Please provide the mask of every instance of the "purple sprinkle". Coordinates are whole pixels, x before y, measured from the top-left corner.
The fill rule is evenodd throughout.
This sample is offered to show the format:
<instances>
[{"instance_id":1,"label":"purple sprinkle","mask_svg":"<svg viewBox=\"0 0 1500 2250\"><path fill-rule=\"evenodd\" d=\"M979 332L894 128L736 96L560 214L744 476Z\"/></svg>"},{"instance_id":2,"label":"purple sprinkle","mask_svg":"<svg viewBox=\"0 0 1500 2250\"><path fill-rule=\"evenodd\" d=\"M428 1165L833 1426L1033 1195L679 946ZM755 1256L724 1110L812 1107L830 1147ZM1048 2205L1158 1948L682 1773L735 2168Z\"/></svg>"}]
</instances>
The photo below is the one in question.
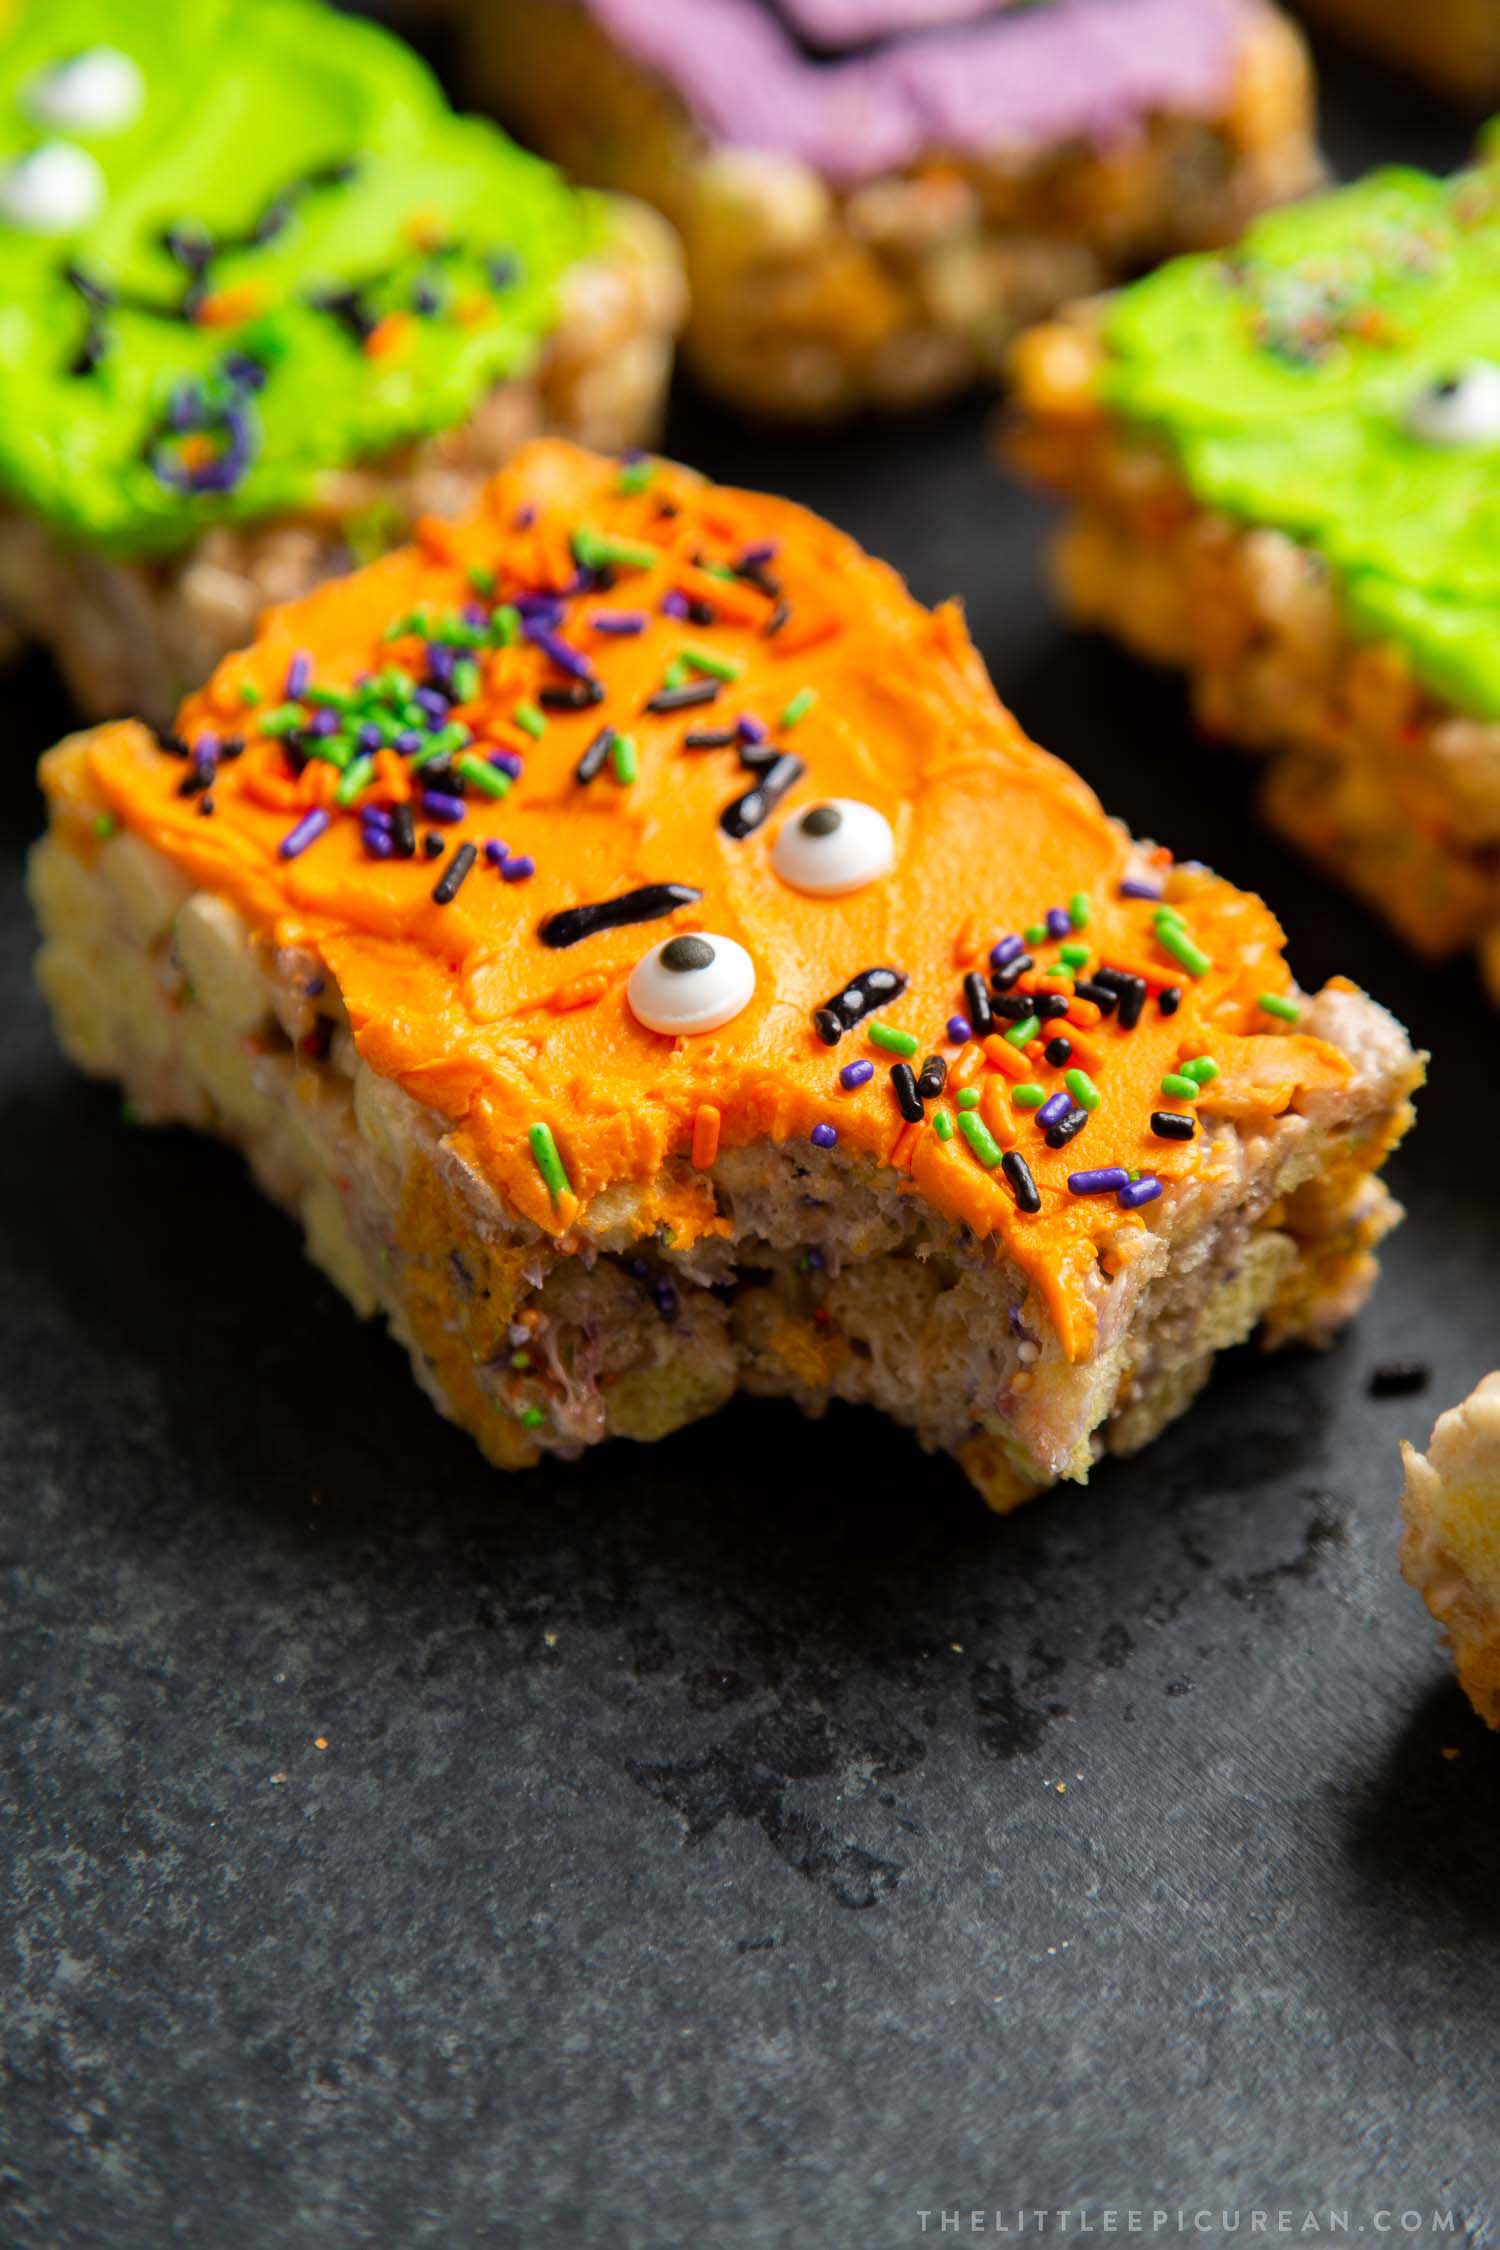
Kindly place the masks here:
<instances>
[{"instance_id":1,"label":"purple sprinkle","mask_svg":"<svg viewBox=\"0 0 1500 2250\"><path fill-rule=\"evenodd\" d=\"M1119 887L1119 895L1123 898L1128 898L1159 901L1163 898L1164 894L1160 888L1147 882L1135 879L1127 879L1122 881Z\"/></svg>"},{"instance_id":2,"label":"purple sprinkle","mask_svg":"<svg viewBox=\"0 0 1500 2250\"><path fill-rule=\"evenodd\" d=\"M198 427L203 408L202 394L196 384L182 383L174 387L168 404L167 419L169 427L180 433L190 432Z\"/></svg>"},{"instance_id":3,"label":"purple sprinkle","mask_svg":"<svg viewBox=\"0 0 1500 2250\"><path fill-rule=\"evenodd\" d=\"M281 840L278 847L279 856L285 861L296 858L318 839L330 827L330 814L323 807L314 807L306 813Z\"/></svg>"},{"instance_id":4,"label":"purple sprinkle","mask_svg":"<svg viewBox=\"0 0 1500 2250\"><path fill-rule=\"evenodd\" d=\"M322 705L314 714L307 728L309 734L320 739L329 736L338 731L339 723L338 714L331 708Z\"/></svg>"},{"instance_id":5,"label":"purple sprinkle","mask_svg":"<svg viewBox=\"0 0 1500 2250\"><path fill-rule=\"evenodd\" d=\"M616 636L632 636L644 631L647 624L646 613L639 611L595 611L588 620L593 630Z\"/></svg>"},{"instance_id":6,"label":"purple sprinkle","mask_svg":"<svg viewBox=\"0 0 1500 2250\"><path fill-rule=\"evenodd\" d=\"M502 868L508 857L508 846L499 839L489 839L483 846L484 855L487 861L497 868Z\"/></svg>"},{"instance_id":7,"label":"purple sprinkle","mask_svg":"<svg viewBox=\"0 0 1500 2250\"><path fill-rule=\"evenodd\" d=\"M288 664L284 685L284 697L289 700L295 700L302 696L311 681L313 668L311 656L305 651L297 651Z\"/></svg>"},{"instance_id":8,"label":"purple sprinkle","mask_svg":"<svg viewBox=\"0 0 1500 2250\"><path fill-rule=\"evenodd\" d=\"M679 1311L679 1300L677 1291L671 1282L664 1277L657 1280L653 1286L653 1296L659 1316L667 1323L675 1321Z\"/></svg>"},{"instance_id":9,"label":"purple sprinkle","mask_svg":"<svg viewBox=\"0 0 1500 2250\"><path fill-rule=\"evenodd\" d=\"M1068 1183L1070 1193L1079 1197L1114 1193L1129 1186L1129 1173L1122 1167L1116 1166L1070 1172Z\"/></svg>"},{"instance_id":10,"label":"purple sprinkle","mask_svg":"<svg viewBox=\"0 0 1500 2250\"><path fill-rule=\"evenodd\" d=\"M361 749L367 752L379 751L383 744L381 729L373 722L366 722L360 729L356 738Z\"/></svg>"},{"instance_id":11,"label":"purple sprinkle","mask_svg":"<svg viewBox=\"0 0 1500 2250\"><path fill-rule=\"evenodd\" d=\"M432 819L450 823L464 819L467 808L462 798L442 791L428 789L423 792L421 801L424 814Z\"/></svg>"},{"instance_id":12,"label":"purple sprinkle","mask_svg":"<svg viewBox=\"0 0 1500 2250\"><path fill-rule=\"evenodd\" d=\"M394 839L388 831L368 825L362 832L362 841L367 856L379 860L388 859L394 855Z\"/></svg>"},{"instance_id":13,"label":"purple sprinkle","mask_svg":"<svg viewBox=\"0 0 1500 2250\"><path fill-rule=\"evenodd\" d=\"M661 613L678 621L687 621L690 616L690 605L686 596L674 588L667 591L662 597L660 605Z\"/></svg>"},{"instance_id":14,"label":"purple sprinkle","mask_svg":"<svg viewBox=\"0 0 1500 2250\"><path fill-rule=\"evenodd\" d=\"M1023 940L1019 936L1009 935L999 940L992 948L989 956L991 968L998 971L1024 950Z\"/></svg>"},{"instance_id":15,"label":"purple sprinkle","mask_svg":"<svg viewBox=\"0 0 1500 2250\"><path fill-rule=\"evenodd\" d=\"M416 690L415 701L430 717L445 723L450 707L450 699L433 687L423 686Z\"/></svg>"},{"instance_id":16,"label":"purple sprinkle","mask_svg":"<svg viewBox=\"0 0 1500 2250\"><path fill-rule=\"evenodd\" d=\"M449 692L456 653L447 643L428 643L427 648L427 667L429 679L432 685L445 694Z\"/></svg>"},{"instance_id":17,"label":"purple sprinkle","mask_svg":"<svg viewBox=\"0 0 1500 2250\"><path fill-rule=\"evenodd\" d=\"M1058 1090L1036 1112L1037 1124L1044 1129L1060 1122L1073 1106L1071 1096L1066 1091Z\"/></svg>"},{"instance_id":18,"label":"purple sprinkle","mask_svg":"<svg viewBox=\"0 0 1500 2250\"><path fill-rule=\"evenodd\" d=\"M553 593L522 591L515 596L512 605L523 619L536 622L547 628L554 628L563 622L565 611L563 602Z\"/></svg>"},{"instance_id":19,"label":"purple sprinkle","mask_svg":"<svg viewBox=\"0 0 1500 2250\"><path fill-rule=\"evenodd\" d=\"M502 749L490 752L488 762L514 780L520 778L524 770L523 759L514 752Z\"/></svg>"},{"instance_id":20,"label":"purple sprinkle","mask_svg":"<svg viewBox=\"0 0 1500 2250\"><path fill-rule=\"evenodd\" d=\"M464 623L477 630L482 630L487 627L489 620L489 613L482 604L476 601L470 601L463 605L461 616Z\"/></svg>"},{"instance_id":21,"label":"purple sprinkle","mask_svg":"<svg viewBox=\"0 0 1500 2250\"><path fill-rule=\"evenodd\" d=\"M365 805L360 808L360 818L363 826L389 832L392 824L392 816L389 810L375 805Z\"/></svg>"},{"instance_id":22,"label":"purple sprinkle","mask_svg":"<svg viewBox=\"0 0 1500 2250\"><path fill-rule=\"evenodd\" d=\"M1162 1194L1162 1183L1157 1177L1147 1175L1134 1182L1129 1183L1119 1190L1117 1201L1120 1208L1130 1210L1154 1200Z\"/></svg>"},{"instance_id":23,"label":"purple sprinkle","mask_svg":"<svg viewBox=\"0 0 1500 2250\"><path fill-rule=\"evenodd\" d=\"M774 539L767 539L746 547L738 557L737 568L754 567L773 561L779 551L779 542Z\"/></svg>"},{"instance_id":24,"label":"purple sprinkle","mask_svg":"<svg viewBox=\"0 0 1500 2250\"><path fill-rule=\"evenodd\" d=\"M574 649L550 629L533 620L527 619L522 627L528 640L542 651L555 666L576 679L591 683L595 677L593 667L582 653Z\"/></svg>"},{"instance_id":25,"label":"purple sprinkle","mask_svg":"<svg viewBox=\"0 0 1500 2250\"><path fill-rule=\"evenodd\" d=\"M813 1144L822 1149L830 1149L836 1145L838 1138L837 1129L829 1123L820 1121L811 1130L810 1138Z\"/></svg>"},{"instance_id":26,"label":"purple sprinkle","mask_svg":"<svg viewBox=\"0 0 1500 2250\"><path fill-rule=\"evenodd\" d=\"M501 868L502 878L508 882L516 882L528 879L535 873L535 860L529 855L521 854L508 857Z\"/></svg>"},{"instance_id":27,"label":"purple sprinkle","mask_svg":"<svg viewBox=\"0 0 1500 2250\"><path fill-rule=\"evenodd\" d=\"M1051 938L1061 938L1068 934L1072 926L1071 919L1066 910L1059 907L1054 907L1047 910L1045 917L1045 926Z\"/></svg>"},{"instance_id":28,"label":"purple sprinkle","mask_svg":"<svg viewBox=\"0 0 1500 2250\"><path fill-rule=\"evenodd\" d=\"M740 714L737 724L739 735L743 741L749 744L760 744L768 738L768 728L757 718L750 713Z\"/></svg>"},{"instance_id":29,"label":"purple sprinkle","mask_svg":"<svg viewBox=\"0 0 1500 2250\"><path fill-rule=\"evenodd\" d=\"M870 1081L874 1075L874 1064L867 1059L860 1059L843 1066L839 1073L840 1081L845 1090L852 1092Z\"/></svg>"},{"instance_id":30,"label":"purple sprinkle","mask_svg":"<svg viewBox=\"0 0 1500 2250\"><path fill-rule=\"evenodd\" d=\"M319 997L325 988L326 980L322 975L316 975L305 982L303 986L304 996L311 998Z\"/></svg>"},{"instance_id":31,"label":"purple sprinkle","mask_svg":"<svg viewBox=\"0 0 1500 2250\"><path fill-rule=\"evenodd\" d=\"M410 755L422 748L424 743L424 736L416 730L408 728L398 733L394 739L393 747L399 752L405 755Z\"/></svg>"},{"instance_id":32,"label":"purple sprinkle","mask_svg":"<svg viewBox=\"0 0 1500 2250\"><path fill-rule=\"evenodd\" d=\"M534 504L524 503L516 509L513 520L515 528L519 530L529 529L536 519L537 510ZM493 263L491 269L491 277L494 278L496 269Z\"/></svg>"},{"instance_id":33,"label":"purple sprinkle","mask_svg":"<svg viewBox=\"0 0 1500 2250\"><path fill-rule=\"evenodd\" d=\"M972 1027L968 1019L961 1015L955 1014L948 1019L946 1030L948 1040L955 1044L962 1044L973 1038Z\"/></svg>"}]
</instances>

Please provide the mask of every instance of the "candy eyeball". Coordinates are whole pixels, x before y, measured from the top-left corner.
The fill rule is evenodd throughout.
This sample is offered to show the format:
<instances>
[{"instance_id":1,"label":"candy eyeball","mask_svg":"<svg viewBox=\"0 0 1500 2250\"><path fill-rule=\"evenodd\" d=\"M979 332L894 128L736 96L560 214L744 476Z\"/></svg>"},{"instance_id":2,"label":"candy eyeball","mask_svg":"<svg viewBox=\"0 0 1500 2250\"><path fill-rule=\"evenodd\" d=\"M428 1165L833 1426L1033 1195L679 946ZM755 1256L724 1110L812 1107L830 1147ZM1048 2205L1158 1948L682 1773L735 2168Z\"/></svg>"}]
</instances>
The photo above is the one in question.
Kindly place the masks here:
<instances>
[{"instance_id":1,"label":"candy eyeball","mask_svg":"<svg viewBox=\"0 0 1500 2250\"><path fill-rule=\"evenodd\" d=\"M754 964L742 945L718 935L681 934L663 941L644 956L631 973L626 994L631 1011L647 1029L670 1035L688 1035L716 1030L741 1013L753 996L756 982Z\"/></svg>"},{"instance_id":2,"label":"candy eyeball","mask_svg":"<svg viewBox=\"0 0 1500 2250\"><path fill-rule=\"evenodd\" d=\"M1500 364L1478 359L1423 386L1409 403L1405 423L1410 434L1430 445L1458 447L1500 444Z\"/></svg>"},{"instance_id":3,"label":"candy eyeball","mask_svg":"<svg viewBox=\"0 0 1500 2250\"><path fill-rule=\"evenodd\" d=\"M41 74L27 89L26 105L32 118L51 128L78 133L121 131L135 122L145 105L145 86L141 71L130 56L113 47L99 46L75 54Z\"/></svg>"},{"instance_id":4,"label":"candy eyeball","mask_svg":"<svg viewBox=\"0 0 1500 2250\"><path fill-rule=\"evenodd\" d=\"M834 896L860 889L889 872L896 852L890 823L876 808L857 800L839 798L822 801L793 815L782 825L771 850L771 865L778 876L792 888L817 896Z\"/></svg>"},{"instance_id":5,"label":"candy eyeball","mask_svg":"<svg viewBox=\"0 0 1500 2250\"><path fill-rule=\"evenodd\" d=\"M49 142L22 156L0 175L0 219L20 229L39 234L65 234L85 226L103 206L106 185L98 163L86 151L64 142Z\"/></svg>"}]
</instances>

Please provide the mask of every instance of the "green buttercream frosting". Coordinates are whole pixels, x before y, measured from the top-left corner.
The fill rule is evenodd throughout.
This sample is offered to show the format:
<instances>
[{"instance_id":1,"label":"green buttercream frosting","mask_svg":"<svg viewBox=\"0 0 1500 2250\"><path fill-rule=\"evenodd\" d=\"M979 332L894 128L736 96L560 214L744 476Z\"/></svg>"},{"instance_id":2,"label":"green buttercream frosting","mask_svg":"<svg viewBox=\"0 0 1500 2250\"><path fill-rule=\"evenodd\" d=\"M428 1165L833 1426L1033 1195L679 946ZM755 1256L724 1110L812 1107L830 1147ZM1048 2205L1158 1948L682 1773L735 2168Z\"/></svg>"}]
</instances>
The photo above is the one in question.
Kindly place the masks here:
<instances>
[{"instance_id":1,"label":"green buttercream frosting","mask_svg":"<svg viewBox=\"0 0 1500 2250\"><path fill-rule=\"evenodd\" d=\"M119 556L172 552L210 526L305 508L328 472L462 422L493 384L529 371L554 321L558 277L603 238L606 209L480 121L455 118L423 64L389 34L305 0L34 0L0 41L0 489L72 541ZM59 70L96 50L143 95L131 116L56 115ZM39 230L24 204L41 149L53 167L93 179L95 210L69 229Z\"/></svg>"},{"instance_id":2,"label":"green buttercream frosting","mask_svg":"<svg viewBox=\"0 0 1500 2250\"><path fill-rule=\"evenodd\" d=\"M1500 383L1500 167L1441 180L1399 168L1263 218L1230 257L1200 256L1177 261L1118 295L1108 317L1107 405L1169 446L1196 498L1247 523L1274 526L1317 552L1330 565L1354 633L1398 642L1419 678L1439 696L1478 716L1500 719L1500 427L1469 430L1461 443L1419 436L1423 401L1452 393L1454 379Z\"/></svg>"}]
</instances>

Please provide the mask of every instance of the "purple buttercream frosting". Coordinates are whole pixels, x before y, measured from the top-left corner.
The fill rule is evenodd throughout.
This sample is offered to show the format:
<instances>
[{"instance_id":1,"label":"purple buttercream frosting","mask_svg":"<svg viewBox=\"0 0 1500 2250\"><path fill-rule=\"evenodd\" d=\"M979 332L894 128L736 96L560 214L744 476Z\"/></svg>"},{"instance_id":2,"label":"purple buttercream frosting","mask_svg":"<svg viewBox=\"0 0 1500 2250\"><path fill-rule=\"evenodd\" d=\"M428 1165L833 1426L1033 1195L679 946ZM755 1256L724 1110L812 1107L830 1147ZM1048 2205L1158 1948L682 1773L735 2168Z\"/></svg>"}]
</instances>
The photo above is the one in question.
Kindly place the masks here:
<instances>
[{"instance_id":1,"label":"purple buttercream frosting","mask_svg":"<svg viewBox=\"0 0 1500 2250\"><path fill-rule=\"evenodd\" d=\"M973 153L1079 139L1106 143L1132 131L1154 110L1205 116L1223 104L1252 0L1053 0L1045 7L991 10L983 21L956 22L964 0L782 0L789 16L823 39L888 29L894 16L919 33L843 59L811 61L763 0L583 0L616 45L668 82L707 134L717 143L796 156L836 185L847 186L942 152Z\"/></svg>"},{"instance_id":2,"label":"purple buttercream frosting","mask_svg":"<svg viewBox=\"0 0 1500 2250\"><path fill-rule=\"evenodd\" d=\"M774 0L775 9L800 37L813 47L835 51L992 15L1016 0Z\"/></svg>"}]
</instances>

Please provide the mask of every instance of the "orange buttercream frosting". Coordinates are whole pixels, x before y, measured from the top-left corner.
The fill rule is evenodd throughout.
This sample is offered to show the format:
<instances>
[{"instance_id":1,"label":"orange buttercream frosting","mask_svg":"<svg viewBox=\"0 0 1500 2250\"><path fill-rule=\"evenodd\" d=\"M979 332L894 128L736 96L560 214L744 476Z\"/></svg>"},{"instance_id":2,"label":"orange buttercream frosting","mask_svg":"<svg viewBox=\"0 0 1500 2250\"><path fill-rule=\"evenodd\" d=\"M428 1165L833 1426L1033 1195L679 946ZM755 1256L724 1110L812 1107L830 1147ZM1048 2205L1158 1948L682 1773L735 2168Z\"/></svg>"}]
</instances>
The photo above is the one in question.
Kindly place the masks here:
<instances>
[{"instance_id":1,"label":"orange buttercream frosting","mask_svg":"<svg viewBox=\"0 0 1500 2250\"><path fill-rule=\"evenodd\" d=\"M1071 1193L1070 1175L1105 1166L1176 1182L1213 1163L1206 1142L1155 1137L1153 1111L1268 1117L1351 1075L1345 1055L1265 1011L1292 990L1277 922L1257 898L1135 846L1076 775L1028 741L995 696L954 604L929 612L848 538L786 501L717 488L668 463L620 465L550 441L524 451L462 522L426 524L416 544L265 618L259 637L186 704L167 747L137 725L105 727L69 746L47 775L54 798L103 808L278 943L310 948L337 982L361 1056L449 1121L458 1149L517 1211L561 1237L604 1190L673 1175L631 1206L636 1226L671 1225L678 1243L719 1222L694 1173L724 1148L834 1128L840 1149L897 1167L914 1193L1008 1252L1045 1296L1069 1355L1085 1357L1094 1339L1089 1287L1103 1243L1129 1221L1112 1194ZM646 1029L626 997L631 970L665 938L698 931L737 941L754 964L754 996L722 1028L680 1037ZM832 798L883 814L895 844L890 870L839 896L791 888L771 859L781 825ZM1018 1048L1003 1017L974 1041L947 1032L996 940L1043 926L1016 990L1059 993L1069 1009ZM458 695L450 712L429 692L434 724L454 729L462 817L434 818L410 745L380 741L358 711L410 707L411 681ZM663 917L605 929L559 949L539 934L551 916L659 884L701 893ZM1068 1090L1044 1043L1063 1034L1092 1103L1085 1128L1057 1149L1013 1089ZM898 995L826 1045L813 1019L858 973L879 965L906 979ZM912 1069L944 1056L949 1080L911 1124L872 1026L913 1037ZM762 824L736 835L720 819L779 750L802 766ZM1071 989L1103 967L1145 979L1148 994L1133 1029ZM1162 1078L1204 1055L1218 1066L1191 1102L1162 1095ZM414 812L415 856L374 856L399 804ZM1022 1153L1041 1200L1028 1214L996 1153ZM1166 888L1174 919L1120 885L1147 876ZM606 727L613 738L587 781L575 769ZM350 715L317 699L354 691L381 676ZM562 1172L538 1161L535 1126L548 1127ZM739 742L687 748L684 738L738 729ZM875 1074L851 1092L839 1072L863 1058Z\"/></svg>"}]
</instances>

